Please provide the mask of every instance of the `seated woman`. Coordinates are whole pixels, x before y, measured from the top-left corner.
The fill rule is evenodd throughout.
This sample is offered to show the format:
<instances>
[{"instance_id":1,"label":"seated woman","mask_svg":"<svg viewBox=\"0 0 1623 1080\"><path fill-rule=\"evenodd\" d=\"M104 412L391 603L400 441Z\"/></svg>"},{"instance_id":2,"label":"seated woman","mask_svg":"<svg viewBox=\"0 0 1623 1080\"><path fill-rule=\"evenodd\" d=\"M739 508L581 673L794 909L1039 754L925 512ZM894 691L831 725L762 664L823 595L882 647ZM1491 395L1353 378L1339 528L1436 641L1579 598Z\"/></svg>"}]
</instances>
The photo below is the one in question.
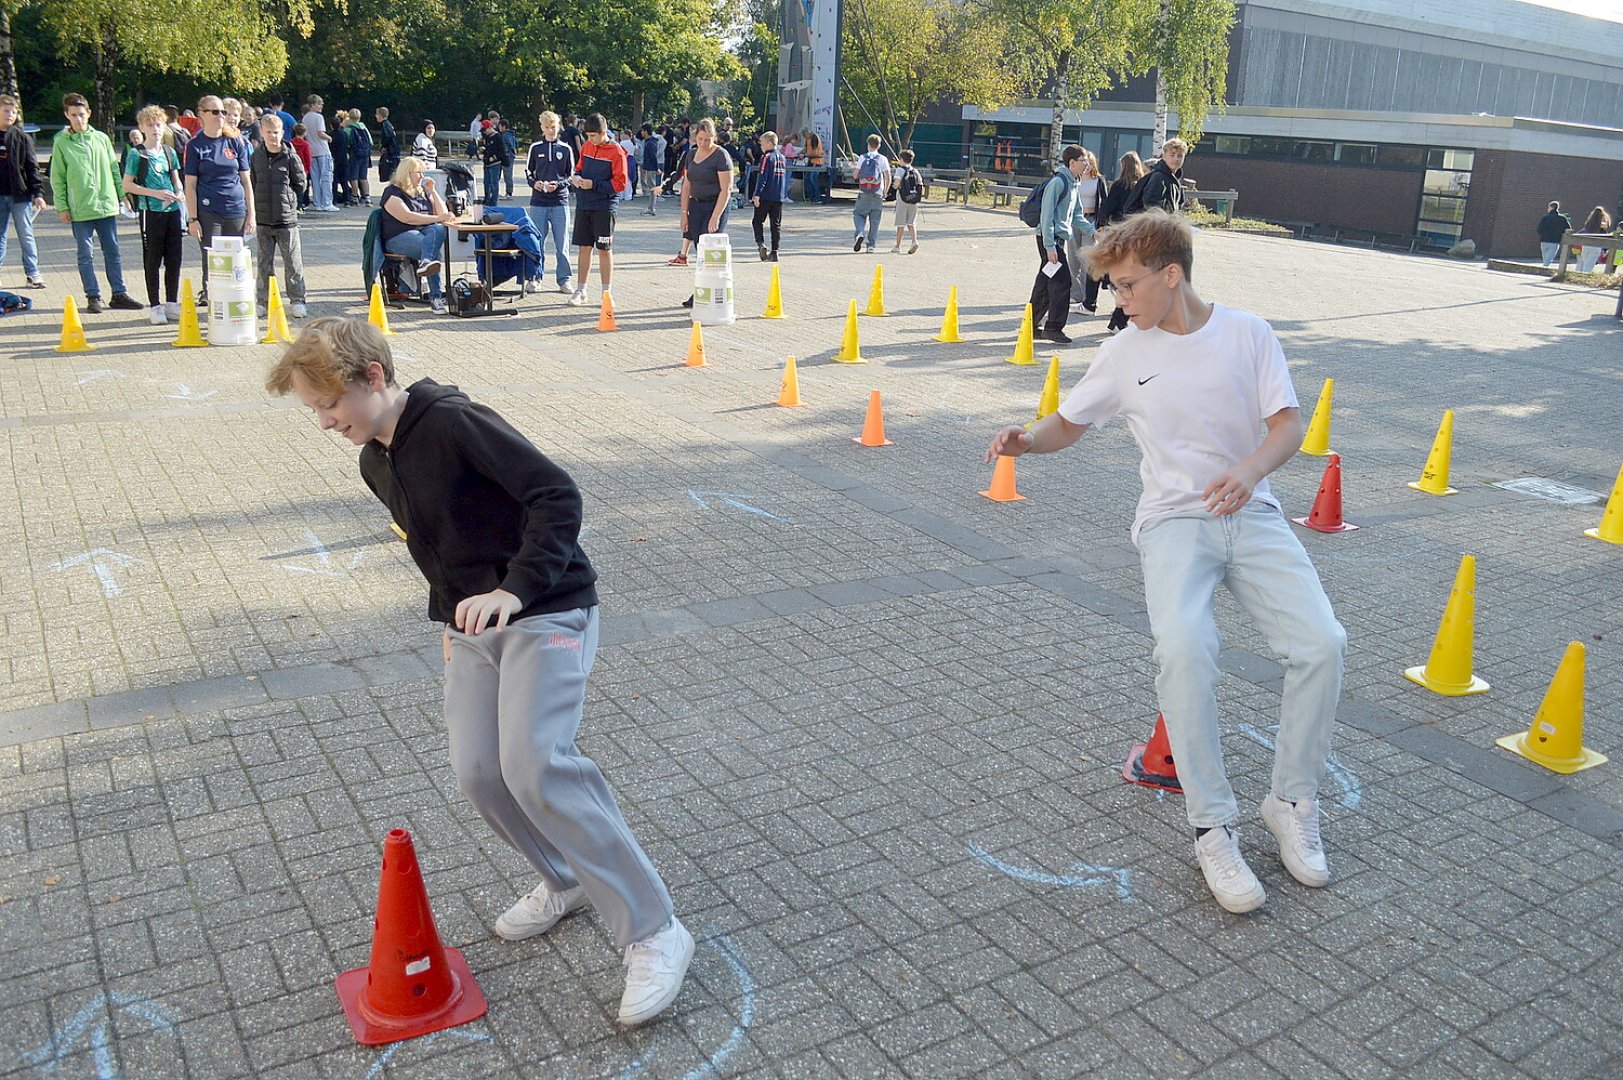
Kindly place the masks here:
<instances>
[{"instance_id":1,"label":"seated woman","mask_svg":"<svg viewBox=\"0 0 1623 1080\"><path fill-rule=\"evenodd\" d=\"M447 306L443 296L441 278L442 262L440 255L446 241L446 223L456 220L435 188L433 178L424 178L426 167L422 159L412 156L402 160L381 197L380 235L385 252L406 257L415 263L419 274L427 277L432 311L437 314L446 313Z\"/></svg>"}]
</instances>

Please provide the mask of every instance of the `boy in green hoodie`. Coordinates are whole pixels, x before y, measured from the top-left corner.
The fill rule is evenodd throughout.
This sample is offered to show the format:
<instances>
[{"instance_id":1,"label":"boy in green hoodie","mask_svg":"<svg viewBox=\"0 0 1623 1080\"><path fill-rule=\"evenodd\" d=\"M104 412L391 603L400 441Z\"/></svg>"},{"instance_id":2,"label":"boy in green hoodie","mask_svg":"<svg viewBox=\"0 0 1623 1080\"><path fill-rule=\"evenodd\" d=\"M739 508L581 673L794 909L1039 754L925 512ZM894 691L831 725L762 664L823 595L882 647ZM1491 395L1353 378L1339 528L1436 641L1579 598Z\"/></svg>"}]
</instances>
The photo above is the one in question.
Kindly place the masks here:
<instances>
[{"instance_id":1,"label":"boy in green hoodie","mask_svg":"<svg viewBox=\"0 0 1623 1080\"><path fill-rule=\"evenodd\" d=\"M50 169L53 197L63 223L71 225L77 249L77 263L85 293L85 311L98 314L104 309L94 267L93 237L101 244L106 273L112 290L110 307L120 310L142 310L142 305L125 291L117 229L121 182L118 158L108 136L89 127L90 108L84 96L72 92L62 98L67 127L54 139Z\"/></svg>"}]
</instances>

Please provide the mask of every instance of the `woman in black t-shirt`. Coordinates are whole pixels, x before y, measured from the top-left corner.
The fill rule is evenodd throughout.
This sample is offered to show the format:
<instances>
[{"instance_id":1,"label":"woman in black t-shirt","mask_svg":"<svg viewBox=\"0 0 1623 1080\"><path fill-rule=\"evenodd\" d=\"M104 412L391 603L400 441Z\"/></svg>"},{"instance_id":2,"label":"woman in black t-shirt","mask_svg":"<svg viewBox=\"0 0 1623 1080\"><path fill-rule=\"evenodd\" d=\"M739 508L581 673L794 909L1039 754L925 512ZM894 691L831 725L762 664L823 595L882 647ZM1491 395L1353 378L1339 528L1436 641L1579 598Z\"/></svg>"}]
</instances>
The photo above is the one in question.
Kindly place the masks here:
<instances>
[{"instance_id":1,"label":"woman in black t-shirt","mask_svg":"<svg viewBox=\"0 0 1623 1080\"><path fill-rule=\"evenodd\" d=\"M456 220L435 188L433 179L424 177L426 169L423 160L414 156L403 159L381 197L380 233L384 249L389 254L403 255L416 263L419 274L427 277L432 310L437 314L445 313L447 308L442 291L441 272L443 265L440 255L446 240L446 223Z\"/></svg>"}]
</instances>

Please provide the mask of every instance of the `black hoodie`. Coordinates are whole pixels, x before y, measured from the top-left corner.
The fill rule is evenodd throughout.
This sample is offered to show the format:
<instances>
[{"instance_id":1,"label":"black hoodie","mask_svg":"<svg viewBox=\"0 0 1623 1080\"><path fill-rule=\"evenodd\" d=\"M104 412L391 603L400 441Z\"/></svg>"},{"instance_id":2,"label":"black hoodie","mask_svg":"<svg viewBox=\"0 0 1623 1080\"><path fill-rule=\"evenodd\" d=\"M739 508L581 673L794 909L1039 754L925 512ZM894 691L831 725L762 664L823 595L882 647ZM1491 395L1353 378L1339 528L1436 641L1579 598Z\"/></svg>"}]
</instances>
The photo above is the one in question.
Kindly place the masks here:
<instances>
[{"instance_id":1,"label":"black hoodie","mask_svg":"<svg viewBox=\"0 0 1623 1080\"><path fill-rule=\"evenodd\" d=\"M409 386L406 405L388 448L374 441L364 445L359 462L363 479L406 532L408 550L430 586L429 618L453 623L459 601L500 588L517 595L523 607L514 619L596 605L595 572L577 540L582 521L582 499L572 479L489 407L475 403L455 387L423 379Z\"/></svg>"}]
</instances>

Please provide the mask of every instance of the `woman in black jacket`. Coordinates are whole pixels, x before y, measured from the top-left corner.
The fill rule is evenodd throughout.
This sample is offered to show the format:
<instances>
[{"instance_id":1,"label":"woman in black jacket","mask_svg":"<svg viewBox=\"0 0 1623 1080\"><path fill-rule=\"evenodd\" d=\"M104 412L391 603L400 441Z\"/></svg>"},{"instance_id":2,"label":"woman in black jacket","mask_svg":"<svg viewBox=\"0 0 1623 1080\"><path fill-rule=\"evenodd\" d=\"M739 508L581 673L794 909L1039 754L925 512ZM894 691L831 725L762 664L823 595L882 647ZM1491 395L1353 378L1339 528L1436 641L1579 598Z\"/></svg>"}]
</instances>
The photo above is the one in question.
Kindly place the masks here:
<instances>
[{"instance_id":1,"label":"woman in black jacket","mask_svg":"<svg viewBox=\"0 0 1623 1080\"><path fill-rule=\"evenodd\" d=\"M1101 224L1100 213L1107 195L1107 188L1098 170L1097 157L1090 151L1083 147L1083 172L1077 183L1077 200L1088 221L1096 228ZM1073 312L1096 313L1100 281L1084 270L1074 274L1070 296ZM1073 229L1068 244L1068 256L1071 267L1085 268L1084 251L1093 246L1093 233L1084 234L1078 229Z\"/></svg>"},{"instance_id":2,"label":"woman in black jacket","mask_svg":"<svg viewBox=\"0 0 1623 1080\"><path fill-rule=\"evenodd\" d=\"M1099 213L1098 226L1103 227L1122 221L1125 216L1125 208L1132 193L1147 171L1137 152L1128 152L1119 159L1118 178L1111 184ZM1124 328L1128 320L1122 308L1118 304L1113 311L1107 328L1108 332L1113 334ZM1109 287L1109 280L1107 274L1102 283Z\"/></svg>"}]
</instances>

